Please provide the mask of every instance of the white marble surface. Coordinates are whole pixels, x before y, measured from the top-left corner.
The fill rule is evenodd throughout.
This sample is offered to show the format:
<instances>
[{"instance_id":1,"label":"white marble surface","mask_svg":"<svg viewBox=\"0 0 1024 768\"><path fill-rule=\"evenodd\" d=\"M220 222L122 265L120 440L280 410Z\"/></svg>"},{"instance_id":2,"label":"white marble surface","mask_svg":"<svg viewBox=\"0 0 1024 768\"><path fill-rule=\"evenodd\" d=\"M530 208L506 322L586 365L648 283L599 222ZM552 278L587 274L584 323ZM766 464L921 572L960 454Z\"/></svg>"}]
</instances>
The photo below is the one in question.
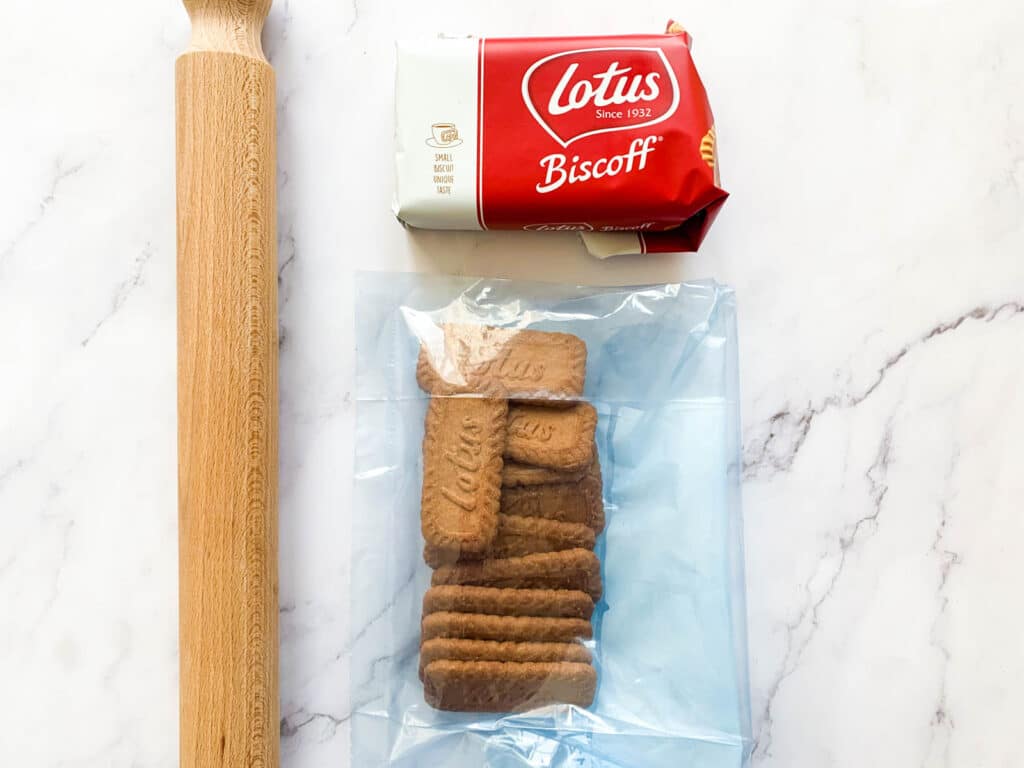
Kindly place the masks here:
<instances>
[{"instance_id":1,"label":"white marble surface","mask_svg":"<svg viewBox=\"0 0 1024 768\"><path fill-rule=\"evenodd\" d=\"M765 768L1013 768L1024 764L1017 728L1024 705L1024 557L1024 397L1024 16L1015 0L873 0L687 3L449 1L441 2L277 0L265 39L279 75L281 280L281 642L283 764L292 768L348 766L347 636L347 522L350 498L353 268L399 269L619 284L712 276L736 286L740 306L749 610L756 765ZM178 3L13 1L5 4L0 64L0 629L0 766L159 767L177 764L173 129L172 64L187 39L187 21ZM593 262L573 236L407 234L391 217L392 39L441 31L498 34L656 30L673 13L696 37L696 57L716 111L725 184L733 194L701 254Z\"/></svg>"}]
</instances>

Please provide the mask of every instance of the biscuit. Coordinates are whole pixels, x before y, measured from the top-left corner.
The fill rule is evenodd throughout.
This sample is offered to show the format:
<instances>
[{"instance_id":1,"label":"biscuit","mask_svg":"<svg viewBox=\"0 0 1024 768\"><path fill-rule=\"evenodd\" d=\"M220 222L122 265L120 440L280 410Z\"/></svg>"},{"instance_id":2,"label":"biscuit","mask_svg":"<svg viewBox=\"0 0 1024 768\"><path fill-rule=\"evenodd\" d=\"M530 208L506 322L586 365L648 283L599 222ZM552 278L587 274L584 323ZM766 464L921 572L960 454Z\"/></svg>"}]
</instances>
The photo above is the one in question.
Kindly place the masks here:
<instances>
[{"instance_id":1,"label":"biscuit","mask_svg":"<svg viewBox=\"0 0 1024 768\"><path fill-rule=\"evenodd\" d=\"M531 466L506 459L503 466L502 487L536 486L555 483L576 482L583 478L587 473L587 469L568 471L562 471L544 467Z\"/></svg>"},{"instance_id":2,"label":"biscuit","mask_svg":"<svg viewBox=\"0 0 1024 768\"><path fill-rule=\"evenodd\" d=\"M426 614L421 621L421 637L423 641L439 638L452 638L499 641L533 642L568 642L581 638L592 638L592 625L585 619L565 618L509 616L450 612L444 611Z\"/></svg>"},{"instance_id":3,"label":"biscuit","mask_svg":"<svg viewBox=\"0 0 1024 768\"><path fill-rule=\"evenodd\" d=\"M424 691L426 703L437 709L455 711L500 712L530 709L556 703L563 703L586 707L592 703L596 690L596 671L588 664L565 662L529 662L519 663L507 662L438 660L426 665L424 671Z\"/></svg>"},{"instance_id":4,"label":"biscuit","mask_svg":"<svg viewBox=\"0 0 1024 768\"><path fill-rule=\"evenodd\" d=\"M421 522L424 539L433 547L453 553L482 553L491 545L496 532L500 497L507 405L503 400L480 398L433 398L428 408L423 445L423 479L421 509Z\"/></svg>"},{"instance_id":5,"label":"biscuit","mask_svg":"<svg viewBox=\"0 0 1024 768\"><path fill-rule=\"evenodd\" d=\"M590 466L586 470L584 477L590 479L591 487L596 489L599 494L603 494L603 477L596 445L594 451L594 459Z\"/></svg>"},{"instance_id":6,"label":"biscuit","mask_svg":"<svg viewBox=\"0 0 1024 768\"><path fill-rule=\"evenodd\" d=\"M422 681L425 666L436 660L470 661L529 662L556 662L563 661L586 664L591 664L592 658L589 649L577 642L508 642L445 638L435 638L424 642L420 648L419 676Z\"/></svg>"},{"instance_id":7,"label":"biscuit","mask_svg":"<svg viewBox=\"0 0 1024 768\"><path fill-rule=\"evenodd\" d=\"M423 390L432 394L480 393L511 398L539 398L556 403L581 398L586 370L586 346L579 338L570 334L463 324L442 324L438 332L422 344L417 365L417 381Z\"/></svg>"},{"instance_id":8,"label":"biscuit","mask_svg":"<svg viewBox=\"0 0 1024 768\"><path fill-rule=\"evenodd\" d=\"M432 586L455 584L521 589L565 589L585 591L595 600L600 598L602 591L599 560L593 552L585 549L575 549L556 552L534 554L521 557L489 559L442 566L435 571L432 577Z\"/></svg>"},{"instance_id":9,"label":"biscuit","mask_svg":"<svg viewBox=\"0 0 1024 768\"><path fill-rule=\"evenodd\" d=\"M534 405L514 405L509 408L505 457L518 462L565 471L584 470L591 464L594 456L594 437L597 420L596 410L588 403L580 403L569 408L556 409Z\"/></svg>"},{"instance_id":10,"label":"biscuit","mask_svg":"<svg viewBox=\"0 0 1024 768\"><path fill-rule=\"evenodd\" d=\"M554 617L590 619L594 605L589 595L581 591L553 589L509 589L456 585L429 587L423 598L423 615L441 611L517 616Z\"/></svg>"},{"instance_id":11,"label":"biscuit","mask_svg":"<svg viewBox=\"0 0 1024 768\"><path fill-rule=\"evenodd\" d=\"M531 554L581 548L586 549L593 549L595 544L595 532L583 523L567 523L544 518L507 515L499 515L498 534L489 551L488 557L503 558L518 557Z\"/></svg>"},{"instance_id":12,"label":"biscuit","mask_svg":"<svg viewBox=\"0 0 1024 768\"><path fill-rule=\"evenodd\" d=\"M595 544L595 532L583 523L569 523L536 517L530 517L499 514L497 534L485 557L502 558L516 557L537 553L579 548L593 549ZM479 557L466 555L458 556L450 550L440 549L429 544L424 547L424 561L433 568L463 560L480 559Z\"/></svg>"},{"instance_id":13,"label":"biscuit","mask_svg":"<svg viewBox=\"0 0 1024 768\"><path fill-rule=\"evenodd\" d=\"M584 476L579 482L504 488L500 499L500 514L544 518L561 522L585 524L599 534L605 525L600 473L599 469Z\"/></svg>"}]
</instances>

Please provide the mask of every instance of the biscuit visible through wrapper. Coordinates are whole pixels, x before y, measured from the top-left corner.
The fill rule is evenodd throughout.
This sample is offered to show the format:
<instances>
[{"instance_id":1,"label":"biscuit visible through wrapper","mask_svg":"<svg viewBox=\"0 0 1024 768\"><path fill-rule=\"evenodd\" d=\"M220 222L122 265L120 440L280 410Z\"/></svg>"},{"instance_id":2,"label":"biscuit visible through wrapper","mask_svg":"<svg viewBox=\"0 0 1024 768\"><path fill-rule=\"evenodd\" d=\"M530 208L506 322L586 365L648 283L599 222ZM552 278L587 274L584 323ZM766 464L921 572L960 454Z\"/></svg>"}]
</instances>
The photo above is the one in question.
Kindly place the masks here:
<instances>
[{"instance_id":1,"label":"biscuit visible through wrapper","mask_svg":"<svg viewBox=\"0 0 1024 768\"><path fill-rule=\"evenodd\" d=\"M423 480L421 510L421 524L424 538L431 547L453 553L483 553L495 538L500 497L507 404L504 400L472 397L432 398L427 413L423 446Z\"/></svg>"},{"instance_id":2,"label":"biscuit visible through wrapper","mask_svg":"<svg viewBox=\"0 0 1024 768\"><path fill-rule=\"evenodd\" d=\"M523 464L506 458L503 467L502 486L507 487L534 486L557 483L576 482L583 478L588 472L589 468L565 471ZM595 461L597 460L595 451Z\"/></svg>"},{"instance_id":3,"label":"biscuit visible through wrapper","mask_svg":"<svg viewBox=\"0 0 1024 768\"><path fill-rule=\"evenodd\" d=\"M502 514L543 518L563 522L585 524L599 534L603 530L605 522L602 495L602 486L599 468L592 467L591 471L578 482L504 488L501 495L500 508Z\"/></svg>"},{"instance_id":4,"label":"biscuit visible through wrapper","mask_svg":"<svg viewBox=\"0 0 1024 768\"><path fill-rule=\"evenodd\" d=\"M594 437L597 420L596 410L588 403L580 403L569 408L561 409L521 404L510 407L508 414L507 439L505 456L518 462L565 471L581 470L589 466L594 458Z\"/></svg>"},{"instance_id":5,"label":"biscuit visible through wrapper","mask_svg":"<svg viewBox=\"0 0 1024 768\"><path fill-rule=\"evenodd\" d=\"M423 598L423 615L441 611L517 616L577 618L589 620L595 606L587 592L557 589L516 589L455 585L429 587Z\"/></svg>"},{"instance_id":6,"label":"biscuit visible through wrapper","mask_svg":"<svg viewBox=\"0 0 1024 768\"><path fill-rule=\"evenodd\" d=\"M506 616L441 611L425 615L422 619L421 626L422 641L438 638L453 638L483 640L525 642L531 641L544 642L570 642L577 639L589 639L592 635L592 626L588 620L573 618Z\"/></svg>"},{"instance_id":7,"label":"biscuit visible through wrapper","mask_svg":"<svg viewBox=\"0 0 1024 768\"><path fill-rule=\"evenodd\" d=\"M423 678L424 668L433 661L442 660L469 661L526 662L557 662L562 661L586 664L591 664L592 658L589 649L577 642L566 643L560 642L513 642L447 638L435 638L422 643L420 650L419 677Z\"/></svg>"},{"instance_id":8,"label":"biscuit visible through wrapper","mask_svg":"<svg viewBox=\"0 0 1024 768\"><path fill-rule=\"evenodd\" d=\"M599 558L591 551L580 548L555 552L536 554L513 558L486 559L443 566L433 572L432 585L460 584L464 585L522 589L564 589L584 591L595 600L600 598L602 591Z\"/></svg>"},{"instance_id":9,"label":"biscuit visible through wrapper","mask_svg":"<svg viewBox=\"0 0 1024 768\"><path fill-rule=\"evenodd\" d=\"M424 667L424 694L429 705L442 710L490 712L519 711L556 703L565 703L585 707L592 703L596 689L596 671L588 664L565 662L510 662L437 660Z\"/></svg>"},{"instance_id":10,"label":"biscuit visible through wrapper","mask_svg":"<svg viewBox=\"0 0 1024 768\"><path fill-rule=\"evenodd\" d=\"M542 518L499 514L497 535L484 556L494 558L518 557L531 554L580 548L593 549L595 542L595 531L583 523L571 523ZM482 559L478 556L461 553L459 557L449 550L436 548L428 544L424 548L424 558L427 564L434 568L468 559Z\"/></svg>"},{"instance_id":11,"label":"biscuit visible through wrapper","mask_svg":"<svg viewBox=\"0 0 1024 768\"><path fill-rule=\"evenodd\" d=\"M502 558L517 557L531 554L581 548L586 549L594 549L596 536L593 529L581 523L562 522L543 518L499 514L498 534L489 552L489 556Z\"/></svg>"},{"instance_id":12,"label":"biscuit visible through wrapper","mask_svg":"<svg viewBox=\"0 0 1024 768\"><path fill-rule=\"evenodd\" d=\"M586 346L579 338L570 334L463 324L442 324L438 330L422 341L417 367L417 379L421 388L432 394L479 393L516 399L541 399L553 404L568 404L582 396L586 365Z\"/></svg>"}]
</instances>

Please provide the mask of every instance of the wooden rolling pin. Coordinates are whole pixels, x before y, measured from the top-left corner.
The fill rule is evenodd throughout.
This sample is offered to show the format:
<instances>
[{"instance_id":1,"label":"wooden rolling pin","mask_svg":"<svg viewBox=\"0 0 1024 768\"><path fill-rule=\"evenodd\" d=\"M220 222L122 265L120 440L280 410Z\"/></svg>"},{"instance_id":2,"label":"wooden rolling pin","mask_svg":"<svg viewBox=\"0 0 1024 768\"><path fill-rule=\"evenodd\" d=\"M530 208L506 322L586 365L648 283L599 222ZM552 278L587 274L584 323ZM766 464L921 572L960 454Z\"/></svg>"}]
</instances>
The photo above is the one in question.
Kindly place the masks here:
<instances>
[{"instance_id":1,"label":"wooden rolling pin","mask_svg":"<svg viewBox=\"0 0 1024 768\"><path fill-rule=\"evenodd\" d=\"M277 768L279 757L277 590L277 537L278 383L277 368L275 76L261 49L260 36L272 0L183 0L192 21L192 42L176 63L177 161L177 243L180 661L180 765L184 768Z\"/></svg>"}]
</instances>

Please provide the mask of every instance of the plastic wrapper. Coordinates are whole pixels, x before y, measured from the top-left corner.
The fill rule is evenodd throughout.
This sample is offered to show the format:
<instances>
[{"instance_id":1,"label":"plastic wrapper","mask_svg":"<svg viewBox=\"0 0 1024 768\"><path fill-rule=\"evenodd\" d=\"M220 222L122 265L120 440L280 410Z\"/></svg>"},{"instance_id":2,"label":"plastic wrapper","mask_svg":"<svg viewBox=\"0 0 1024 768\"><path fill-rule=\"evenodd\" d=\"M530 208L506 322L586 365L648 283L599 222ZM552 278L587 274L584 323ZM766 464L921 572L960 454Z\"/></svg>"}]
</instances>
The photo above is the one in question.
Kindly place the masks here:
<instances>
[{"instance_id":1,"label":"plastic wrapper","mask_svg":"<svg viewBox=\"0 0 1024 768\"><path fill-rule=\"evenodd\" d=\"M744 597L735 302L731 289L710 282L610 288L372 273L358 277L355 483L352 540L352 764L364 768L383 766L458 768L738 768L749 764L751 748ZM559 502L510 506L511 492L542 481L569 491ZM558 535L537 534L536 522L555 522ZM585 483L599 495L578 507ZM565 509L589 509L581 518Z\"/></svg>"}]
</instances>

